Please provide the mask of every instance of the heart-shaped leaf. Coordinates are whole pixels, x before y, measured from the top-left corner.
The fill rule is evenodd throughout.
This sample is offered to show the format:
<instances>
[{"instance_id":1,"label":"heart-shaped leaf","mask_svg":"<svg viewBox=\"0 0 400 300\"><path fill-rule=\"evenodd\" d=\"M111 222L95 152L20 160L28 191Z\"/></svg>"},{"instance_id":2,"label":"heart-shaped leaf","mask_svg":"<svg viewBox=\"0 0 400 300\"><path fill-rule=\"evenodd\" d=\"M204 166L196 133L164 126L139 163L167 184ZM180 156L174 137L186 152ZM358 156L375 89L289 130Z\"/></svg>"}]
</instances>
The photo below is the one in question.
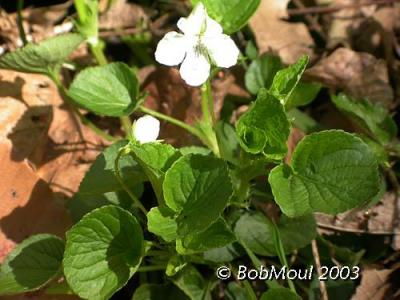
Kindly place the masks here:
<instances>
[{"instance_id":1,"label":"heart-shaped leaf","mask_svg":"<svg viewBox=\"0 0 400 300\"><path fill-rule=\"evenodd\" d=\"M164 198L168 207L174 211L177 216L178 235L183 236L202 232L218 219L228 202L233 191L227 165L223 160L209 156L197 155L192 154L182 157L176 161L166 173L163 185Z\"/></svg>"},{"instance_id":2,"label":"heart-shaped leaf","mask_svg":"<svg viewBox=\"0 0 400 300\"><path fill-rule=\"evenodd\" d=\"M24 47L0 57L0 68L9 69L22 72L48 74L53 73L55 69L61 65L67 58L78 46L84 40L81 35L73 33L59 35L45 40L38 44L29 44Z\"/></svg>"},{"instance_id":3,"label":"heart-shaped leaf","mask_svg":"<svg viewBox=\"0 0 400 300\"><path fill-rule=\"evenodd\" d=\"M127 65L123 63L118 62L102 66L87 68L78 74L75 78L69 89L68 94L77 104L88 110L100 115L118 117L128 115L133 112L138 104L139 92L139 83L137 77Z\"/></svg>"},{"instance_id":4,"label":"heart-shaped leaf","mask_svg":"<svg viewBox=\"0 0 400 300\"><path fill-rule=\"evenodd\" d=\"M66 233L66 246L63 263L65 276L69 285L76 294L85 299L108 299L127 282L136 270L141 260L143 253L143 234L140 226L135 217L127 211L115 206L105 206L92 211L86 215Z\"/></svg>"},{"instance_id":5,"label":"heart-shaped leaf","mask_svg":"<svg viewBox=\"0 0 400 300\"><path fill-rule=\"evenodd\" d=\"M13 250L2 264L0 268L0 295L8 295L26 292L36 290L43 286L61 272L61 265L64 249L64 243L59 237L48 234L37 234L25 240L15 248Z\"/></svg>"},{"instance_id":6,"label":"heart-shaped leaf","mask_svg":"<svg viewBox=\"0 0 400 300\"><path fill-rule=\"evenodd\" d=\"M269 181L276 201L285 214L292 217L307 214L313 212L322 212L330 214L336 214L366 204L378 193L380 183L377 163L374 154L362 140L351 134L337 130L330 130L309 135L298 144L292 156L291 166L281 165L274 168L269 175Z\"/></svg>"},{"instance_id":7,"label":"heart-shaped leaf","mask_svg":"<svg viewBox=\"0 0 400 300\"><path fill-rule=\"evenodd\" d=\"M195 5L201 1L205 6L208 14L215 20L221 24L226 34L231 34L241 29L245 25L246 25L251 16L255 13L260 3L260 0L221 0L217 1L213 0L192 0L192 4Z\"/></svg>"}]
</instances>

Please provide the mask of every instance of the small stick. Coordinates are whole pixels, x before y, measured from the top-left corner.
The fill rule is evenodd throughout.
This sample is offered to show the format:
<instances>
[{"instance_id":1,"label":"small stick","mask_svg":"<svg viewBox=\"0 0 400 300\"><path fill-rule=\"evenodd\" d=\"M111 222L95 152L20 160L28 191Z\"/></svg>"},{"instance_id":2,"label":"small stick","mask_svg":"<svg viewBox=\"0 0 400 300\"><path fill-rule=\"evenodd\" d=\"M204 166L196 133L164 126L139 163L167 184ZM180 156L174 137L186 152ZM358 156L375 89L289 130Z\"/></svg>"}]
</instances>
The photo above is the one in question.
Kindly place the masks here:
<instances>
[{"instance_id":1,"label":"small stick","mask_svg":"<svg viewBox=\"0 0 400 300\"><path fill-rule=\"evenodd\" d=\"M311 244L312 246L312 251L314 258L315 263L317 270L318 276L321 277L322 275L320 259L318 248L316 240L312 240ZM321 299L324 300L328 300L328 295L325 283L325 281L319 280L319 284L321 295Z\"/></svg>"},{"instance_id":2,"label":"small stick","mask_svg":"<svg viewBox=\"0 0 400 300\"><path fill-rule=\"evenodd\" d=\"M365 6L377 5L382 4L392 4L398 2L400 2L400 0L376 0L372 1L369 1L364 3L336 6L324 7L318 6L312 7L308 7L293 9L288 9L287 11L290 16L309 14L321 14L332 13L345 9L359 8Z\"/></svg>"}]
</instances>

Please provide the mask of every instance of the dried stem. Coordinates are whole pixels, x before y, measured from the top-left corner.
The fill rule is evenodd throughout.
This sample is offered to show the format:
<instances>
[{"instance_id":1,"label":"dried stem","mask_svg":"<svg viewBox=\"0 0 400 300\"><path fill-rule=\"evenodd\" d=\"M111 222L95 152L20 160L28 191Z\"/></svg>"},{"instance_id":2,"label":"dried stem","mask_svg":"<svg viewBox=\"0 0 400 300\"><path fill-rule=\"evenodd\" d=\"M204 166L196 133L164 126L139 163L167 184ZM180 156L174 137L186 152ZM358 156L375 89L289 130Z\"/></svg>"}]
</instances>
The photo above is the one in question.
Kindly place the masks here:
<instances>
[{"instance_id":1,"label":"dried stem","mask_svg":"<svg viewBox=\"0 0 400 300\"><path fill-rule=\"evenodd\" d=\"M322 6L308 7L293 9L288 9L287 11L289 16L303 15L308 14L321 14L334 13L341 10L348 9L358 8L366 6L376 5L383 4L388 4L399 3L400 1L400 0L375 0L371 1L368 1L363 3L346 5L342 5L323 7Z\"/></svg>"},{"instance_id":2,"label":"dried stem","mask_svg":"<svg viewBox=\"0 0 400 300\"><path fill-rule=\"evenodd\" d=\"M314 258L315 263L317 270L318 276L321 277L322 275L320 258L317 244L316 240L313 240L311 243L312 247L312 251ZM321 299L324 300L328 300L328 295L326 287L325 282L321 280L319 280L319 284L321 295Z\"/></svg>"}]
</instances>

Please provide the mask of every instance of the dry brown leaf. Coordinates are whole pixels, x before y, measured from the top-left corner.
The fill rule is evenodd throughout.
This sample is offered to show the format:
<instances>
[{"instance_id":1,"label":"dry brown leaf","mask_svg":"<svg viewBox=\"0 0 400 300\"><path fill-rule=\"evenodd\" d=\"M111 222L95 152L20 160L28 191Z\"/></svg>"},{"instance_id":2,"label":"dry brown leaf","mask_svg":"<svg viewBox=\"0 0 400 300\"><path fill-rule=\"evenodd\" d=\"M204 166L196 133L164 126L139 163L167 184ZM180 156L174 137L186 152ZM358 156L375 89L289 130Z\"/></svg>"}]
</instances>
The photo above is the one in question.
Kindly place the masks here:
<instances>
[{"instance_id":1,"label":"dry brown leaf","mask_svg":"<svg viewBox=\"0 0 400 300\"><path fill-rule=\"evenodd\" d=\"M367 53L361 53L345 48L339 48L329 56L321 60L317 65L306 71L306 76L313 80L321 82L331 88L343 90L351 96L358 98L367 98L374 102L379 102L390 108L393 104L393 91L389 83L388 70L385 61L377 59L373 56Z\"/></svg>"},{"instance_id":2,"label":"dry brown leaf","mask_svg":"<svg viewBox=\"0 0 400 300\"><path fill-rule=\"evenodd\" d=\"M339 10L331 15L331 21L329 30L328 35L329 38L327 47L331 49L336 47L339 44L351 45L353 37L355 37L355 33L362 23L375 12L376 6L371 5L369 6L361 6L366 0L334 0L331 4L331 6L336 7L358 5L361 7L348 8Z\"/></svg>"},{"instance_id":3,"label":"dry brown leaf","mask_svg":"<svg viewBox=\"0 0 400 300\"><path fill-rule=\"evenodd\" d=\"M141 6L133 3L129 3L125 0L117 0L105 13L100 16L99 21L99 25L100 29L104 30L108 30L129 27L135 27L139 22L148 20L147 15Z\"/></svg>"},{"instance_id":4,"label":"dry brown leaf","mask_svg":"<svg viewBox=\"0 0 400 300\"><path fill-rule=\"evenodd\" d=\"M49 100L53 95L54 91L49 90L50 80L41 75L25 74L0 69L0 142L10 140L14 146L12 150L12 159L20 161L26 158L36 165L40 163L43 153L43 147L47 142L47 132L52 119L52 108L49 104Z\"/></svg>"},{"instance_id":5,"label":"dry brown leaf","mask_svg":"<svg viewBox=\"0 0 400 300\"><path fill-rule=\"evenodd\" d=\"M354 300L379 300L394 299L388 297L388 293L391 288L390 275L395 270L391 269L387 269L379 270L373 269L367 270L369 269L362 271L362 277L360 285L357 287L356 292L351 299Z\"/></svg>"},{"instance_id":6,"label":"dry brown leaf","mask_svg":"<svg viewBox=\"0 0 400 300\"><path fill-rule=\"evenodd\" d=\"M0 75L0 157L2 163L0 167L0 198L0 259L4 258L15 245L31 235L40 232L54 233L62 236L70 223L65 208L65 199L77 191L79 184L90 164L103 147L104 141L87 128L70 112L61 99L54 84L44 76L40 75L26 74L1 70Z\"/></svg>"},{"instance_id":7,"label":"dry brown leaf","mask_svg":"<svg viewBox=\"0 0 400 300\"><path fill-rule=\"evenodd\" d=\"M305 24L303 23L291 23L278 19L281 17L286 15L282 9L288 1L280 1L262 0L260 5L257 11L250 20L250 25L255 35L256 41L260 51L260 53L271 52L278 54L284 63L291 64L297 61L299 57L305 54L312 56L314 44L314 42Z\"/></svg>"},{"instance_id":8,"label":"dry brown leaf","mask_svg":"<svg viewBox=\"0 0 400 300\"><path fill-rule=\"evenodd\" d=\"M400 200L395 198L395 194L387 192L378 204L368 209L357 209L334 216L318 213L316 215L317 223L324 228L330 228L334 230L359 233L382 234L391 235L393 239L392 247L396 250L400 250L400 244L398 240L400 233L400 216L394 214L397 212L396 205L399 206Z\"/></svg>"},{"instance_id":9,"label":"dry brown leaf","mask_svg":"<svg viewBox=\"0 0 400 300\"><path fill-rule=\"evenodd\" d=\"M18 243L33 234L46 232L55 234L62 237L70 222L65 210L64 203L53 198L53 194L47 183L37 176L27 161L13 161L12 156L11 143L3 141L0 145L0 174L2 174L0 182L0 260L3 260L15 243Z\"/></svg>"},{"instance_id":10,"label":"dry brown leaf","mask_svg":"<svg viewBox=\"0 0 400 300\"><path fill-rule=\"evenodd\" d=\"M305 133L299 129L292 126L288 141L287 140L288 150L286 157L285 158L286 163L290 164L290 161L293 153L298 143L305 137Z\"/></svg>"}]
</instances>

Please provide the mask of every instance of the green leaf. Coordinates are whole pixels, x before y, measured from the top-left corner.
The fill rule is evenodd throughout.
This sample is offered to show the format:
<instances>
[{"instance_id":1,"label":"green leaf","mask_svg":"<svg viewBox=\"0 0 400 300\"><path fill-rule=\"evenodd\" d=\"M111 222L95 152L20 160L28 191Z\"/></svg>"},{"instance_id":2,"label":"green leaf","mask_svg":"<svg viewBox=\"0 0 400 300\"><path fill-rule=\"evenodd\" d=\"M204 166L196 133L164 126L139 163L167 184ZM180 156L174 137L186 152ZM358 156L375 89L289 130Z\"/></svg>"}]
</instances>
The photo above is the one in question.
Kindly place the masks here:
<instances>
[{"instance_id":1,"label":"green leaf","mask_svg":"<svg viewBox=\"0 0 400 300\"><path fill-rule=\"evenodd\" d=\"M79 187L79 193L84 194L101 194L122 189L115 173L115 161L118 155L119 150L127 145L126 139L115 143L104 150L97 158L85 175ZM144 172L137 162L130 155L125 155L120 158L119 163L121 177L128 186L133 186L138 183L143 182L146 178Z\"/></svg>"},{"instance_id":2,"label":"green leaf","mask_svg":"<svg viewBox=\"0 0 400 300\"><path fill-rule=\"evenodd\" d=\"M269 256L275 256L276 254L273 237L272 225L270 220L261 213L257 212L258 213L247 213L243 214L237 222L235 226L234 231L239 241L243 241L253 252L260 255Z\"/></svg>"},{"instance_id":3,"label":"green leaf","mask_svg":"<svg viewBox=\"0 0 400 300\"><path fill-rule=\"evenodd\" d=\"M257 212L258 213L244 213L237 222L234 230L238 240L242 241L256 254L267 256L277 256L276 247L274 240L274 226L270 220L261 213ZM280 236L286 255L309 244L317 235L316 227L316 223L312 214L297 218L289 218L282 216L280 221L277 225L280 233ZM298 231L299 227L302 229L300 236Z\"/></svg>"},{"instance_id":4,"label":"green leaf","mask_svg":"<svg viewBox=\"0 0 400 300\"><path fill-rule=\"evenodd\" d=\"M171 284L160 285L154 284L143 284L138 288L136 289L134 294L132 300L161 300L159 299L168 300L185 300L189 299L182 291L175 286Z\"/></svg>"},{"instance_id":5,"label":"green leaf","mask_svg":"<svg viewBox=\"0 0 400 300\"><path fill-rule=\"evenodd\" d=\"M203 253L203 258L207 261L215 263L230 262L234 260L235 258L239 257L243 254L243 250L239 244L237 243L233 243L223 247L211 249Z\"/></svg>"},{"instance_id":6,"label":"green leaf","mask_svg":"<svg viewBox=\"0 0 400 300\"><path fill-rule=\"evenodd\" d=\"M248 300L248 295L246 290L245 287L240 286L239 284L233 281L231 281L230 283L229 281L227 288L225 292L225 299L230 300Z\"/></svg>"},{"instance_id":7,"label":"green leaf","mask_svg":"<svg viewBox=\"0 0 400 300\"><path fill-rule=\"evenodd\" d=\"M135 217L128 212L116 206L104 206L93 211L83 217L80 222L73 226L66 234L66 248L63 263L65 276L68 283L74 292L82 298L89 299L107 299L110 297L126 283L136 270L141 260L143 253L143 236L141 228Z\"/></svg>"},{"instance_id":8,"label":"green leaf","mask_svg":"<svg viewBox=\"0 0 400 300\"><path fill-rule=\"evenodd\" d=\"M99 2L96 0L75 0L74 2L76 10L80 19L74 23L77 29L89 42L93 41L94 43L98 42L97 37L98 39L98 6Z\"/></svg>"},{"instance_id":9,"label":"green leaf","mask_svg":"<svg viewBox=\"0 0 400 300\"><path fill-rule=\"evenodd\" d=\"M186 146L179 149L179 150L182 155L195 154L209 155L213 152L209 149L201 146Z\"/></svg>"},{"instance_id":10,"label":"green leaf","mask_svg":"<svg viewBox=\"0 0 400 300\"><path fill-rule=\"evenodd\" d=\"M235 241L236 239L234 235L224 220L220 218L203 232L197 234L191 235L190 234L178 240L176 248L178 253L183 255L188 254L199 252L203 252L210 249L222 247Z\"/></svg>"},{"instance_id":11,"label":"green leaf","mask_svg":"<svg viewBox=\"0 0 400 300\"><path fill-rule=\"evenodd\" d=\"M207 287L207 284L197 269L190 265L186 267L173 278L172 279L173 283L187 295L192 300L211 300L211 296Z\"/></svg>"},{"instance_id":12,"label":"green leaf","mask_svg":"<svg viewBox=\"0 0 400 300\"><path fill-rule=\"evenodd\" d=\"M260 0L222 0L218 1L212 0L192 0L192 4L194 5L200 2L202 2L206 8L208 14L216 21L221 24L226 34L231 34L239 30L244 26L245 26L250 18L255 12L260 4Z\"/></svg>"},{"instance_id":13,"label":"green leaf","mask_svg":"<svg viewBox=\"0 0 400 300\"><path fill-rule=\"evenodd\" d=\"M153 233L163 238L166 242L170 242L174 241L177 237L177 225L173 211L166 207L156 207L151 209L147 215L148 225L148 230Z\"/></svg>"},{"instance_id":14,"label":"green leaf","mask_svg":"<svg viewBox=\"0 0 400 300\"><path fill-rule=\"evenodd\" d=\"M322 85L318 83L306 82L304 82L300 81L287 100L286 104L285 106L287 110L289 110L295 107L303 106L307 105L313 101L316 97L320 91L322 87Z\"/></svg>"},{"instance_id":15,"label":"green leaf","mask_svg":"<svg viewBox=\"0 0 400 300\"><path fill-rule=\"evenodd\" d=\"M365 99L361 100L356 100L342 93L340 94L331 96L332 102L335 104L337 108L345 113L360 126L364 129L374 138L382 144L386 144L396 137L398 130L396 124L385 107L379 103L372 103Z\"/></svg>"},{"instance_id":16,"label":"green leaf","mask_svg":"<svg viewBox=\"0 0 400 300\"><path fill-rule=\"evenodd\" d=\"M290 289L284 288L273 288L262 294L261 299L262 300L301 300L302 298L296 294L291 291Z\"/></svg>"},{"instance_id":17,"label":"green leaf","mask_svg":"<svg viewBox=\"0 0 400 300\"><path fill-rule=\"evenodd\" d=\"M237 164L240 150L240 146L235 130L232 125L227 122L223 121L219 121L216 125L215 132L216 130L217 139L220 151L220 154L222 158L234 164Z\"/></svg>"},{"instance_id":18,"label":"green leaf","mask_svg":"<svg viewBox=\"0 0 400 300\"><path fill-rule=\"evenodd\" d=\"M232 184L230 179L226 162L220 159L209 156L197 155L187 155L177 160L166 173L163 185L164 196L167 206L173 210L177 215L178 235L183 236L202 232L218 219L227 204L232 193Z\"/></svg>"},{"instance_id":19,"label":"green leaf","mask_svg":"<svg viewBox=\"0 0 400 300\"><path fill-rule=\"evenodd\" d=\"M116 176L115 172L114 163L120 149L127 145L127 140L119 141L108 147L100 154L87 172L80 185L79 190L67 204L74 221L78 221L83 215L94 209L107 204L114 204L122 206L124 208L130 208L133 202L123 189ZM119 163L121 176L128 187L132 190L135 195L140 196L143 190L142 182L146 180L146 176L141 168L135 160L130 156L121 156Z\"/></svg>"},{"instance_id":20,"label":"green leaf","mask_svg":"<svg viewBox=\"0 0 400 300\"><path fill-rule=\"evenodd\" d=\"M274 78L271 86L270 91L273 95L281 101L281 103L285 105L299 82L301 77L304 72L309 61L309 57L305 55L299 59L296 63L278 72L277 73Z\"/></svg>"},{"instance_id":21,"label":"green leaf","mask_svg":"<svg viewBox=\"0 0 400 300\"><path fill-rule=\"evenodd\" d=\"M160 204L163 204L163 197L162 186L164 179L165 173L171 166L181 155L179 151L170 145L154 142L156 143L147 143L139 145L137 144L131 144L130 146L131 154L135 160L139 163L147 177L151 183Z\"/></svg>"},{"instance_id":22,"label":"green leaf","mask_svg":"<svg viewBox=\"0 0 400 300\"><path fill-rule=\"evenodd\" d=\"M184 268L187 266L187 262L184 256L178 255L173 255L168 261L168 263L166 269L165 274L170 277L174 276Z\"/></svg>"},{"instance_id":23,"label":"green leaf","mask_svg":"<svg viewBox=\"0 0 400 300\"><path fill-rule=\"evenodd\" d=\"M290 133L290 124L288 120L283 106L278 99L271 94L265 89L260 89L257 99L250 109L238 120L236 131L239 138L239 142L245 151L254 154L263 153L267 158L279 160L283 158L287 152L287 147L286 143Z\"/></svg>"},{"instance_id":24,"label":"green leaf","mask_svg":"<svg viewBox=\"0 0 400 300\"><path fill-rule=\"evenodd\" d=\"M377 163L374 154L362 140L351 134L337 130L331 130L312 134L304 138L297 146L292 156L291 166L281 165L274 168L269 175L269 179L274 197L284 214L293 217L315 212L324 212L330 214L336 214L366 204L378 193L380 183Z\"/></svg>"},{"instance_id":25,"label":"green leaf","mask_svg":"<svg viewBox=\"0 0 400 300\"><path fill-rule=\"evenodd\" d=\"M7 257L0 267L0 295L9 295L37 290L61 273L61 265L64 249L64 243L59 237L48 234L38 234L28 238L18 245L13 250Z\"/></svg>"},{"instance_id":26,"label":"green leaf","mask_svg":"<svg viewBox=\"0 0 400 300\"><path fill-rule=\"evenodd\" d=\"M29 44L24 47L0 57L0 68L5 69L9 69L21 72L48 74L53 73L83 41L83 37L78 34L71 33L60 35L45 40L38 44Z\"/></svg>"},{"instance_id":27,"label":"green leaf","mask_svg":"<svg viewBox=\"0 0 400 300\"><path fill-rule=\"evenodd\" d=\"M294 218L289 218L284 215L282 215L277 225L280 233L280 237L286 254L288 254L296 250L304 247L311 243L311 241L317 237L317 225L314 216L312 214ZM301 234L299 234L299 228L301 228Z\"/></svg>"},{"instance_id":28,"label":"green leaf","mask_svg":"<svg viewBox=\"0 0 400 300\"><path fill-rule=\"evenodd\" d=\"M87 68L82 71L76 76L69 89L68 94L77 104L88 110L100 115L117 117L126 116L133 112L138 105L139 91L139 82L132 70L125 63L115 62L107 65Z\"/></svg>"},{"instance_id":29,"label":"green leaf","mask_svg":"<svg viewBox=\"0 0 400 300\"><path fill-rule=\"evenodd\" d=\"M245 55L246 55L248 59L255 60L258 58L258 50L256 45L254 41L253 40L249 40L251 41L248 41L247 46L246 44Z\"/></svg>"},{"instance_id":30,"label":"green leaf","mask_svg":"<svg viewBox=\"0 0 400 300\"><path fill-rule=\"evenodd\" d=\"M247 89L253 94L257 94L260 88L264 88L269 89L277 72L283 68L283 65L279 57L274 55L269 54L265 54L253 61L246 72L245 77L245 84Z\"/></svg>"},{"instance_id":31,"label":"green leaf","mask_svg":"<svg viewBox=\"0 0 400 300\"><path fill-rule=\"evenodd\" d=\"M356 289L355 282L351 280L341 280L343 279L333 280L328 278L328 279L325 283L328 295L328 300L348 300L356 298L353 297ZM318 276L314 276L309 288L308 295L308 300L321 300L320 293L320 283L318 279Z\"/></svg>"}]
</instances>

